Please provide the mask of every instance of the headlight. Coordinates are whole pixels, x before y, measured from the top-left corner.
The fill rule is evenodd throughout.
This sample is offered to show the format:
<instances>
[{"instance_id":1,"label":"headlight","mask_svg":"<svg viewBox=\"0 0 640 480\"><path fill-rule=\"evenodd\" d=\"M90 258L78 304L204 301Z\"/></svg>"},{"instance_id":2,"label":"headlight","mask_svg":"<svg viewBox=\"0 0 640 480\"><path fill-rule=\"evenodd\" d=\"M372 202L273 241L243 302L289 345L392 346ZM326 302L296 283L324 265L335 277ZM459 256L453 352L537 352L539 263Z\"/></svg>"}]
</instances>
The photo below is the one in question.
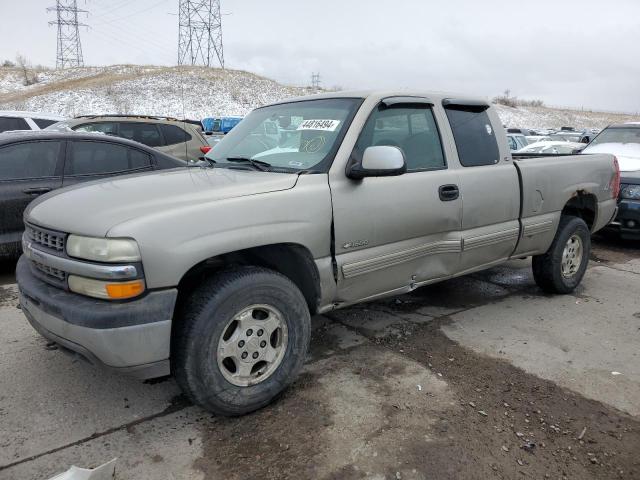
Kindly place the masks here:
<instances>
[{"instance_id":1,"label":"headlight","mask_svg":"<svg viewBox=\"0 0 640 480\"><path fill-rule=\"evenodd\" d=\"M115 300L127 299L135 297L143 293L145 289L145 285L144 280L140 279L126 282L120 282L106 281L87 278L74 275L68 276L68 286L71 291L84 295L97 298Z\"/></svg>"},{"instance_id":2,"label":"headlight","mask_svg":"<svg viewBox=\"0 0 640 480\"><path fill-rule=\"evenodd\" d=\"M625 185L621 190L621 198L625 199L629 199L640 200L640 185Z\"/></svg>"},{"instance_id":3,"label":"headlight","mask_svg":"<svg viewBox=\"0 0 640 480\"><path fill-rule=\"evenodd\" d=\"M67 238L66 251L69 256L87 260L92 260L102 262L121 262L140 261L141 259L139 248L135 240L131 239L118 239L87 237L72 234Z\"/></svg>"}]
</instances>

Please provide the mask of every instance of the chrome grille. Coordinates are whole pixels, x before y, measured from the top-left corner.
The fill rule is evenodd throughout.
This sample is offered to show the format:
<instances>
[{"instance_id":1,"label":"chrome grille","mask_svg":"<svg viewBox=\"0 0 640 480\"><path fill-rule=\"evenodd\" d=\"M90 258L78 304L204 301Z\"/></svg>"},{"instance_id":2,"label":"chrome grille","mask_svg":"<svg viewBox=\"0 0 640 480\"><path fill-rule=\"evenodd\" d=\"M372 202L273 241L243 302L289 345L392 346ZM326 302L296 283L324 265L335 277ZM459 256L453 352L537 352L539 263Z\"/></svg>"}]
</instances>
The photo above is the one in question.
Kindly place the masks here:
<instances>
[{"instance_id":1,"label":"chrome grille","mask_svg":"<svg viewBox=\"0 0 640 480\"><path fill-rule=\"evenodd\" d=\"M53 267L48 266L38 262L32 260L33 266L41 272L50 277L53 277L59 280L64 281L66 278L66 273L63 271Z\"/></svg>"},{"instance_id":2,"label":"chrome grille","mask_svg":"<svg viewBox=\"0 0 640 480\"><path fill-rule=\"evenodd\" d=\"M65 235L61 233L51 231L32 226L33 225L26 225L26 230L29 240L41 246L58 251L64 251L65 245Z\"/></svg>"}]
</instances>

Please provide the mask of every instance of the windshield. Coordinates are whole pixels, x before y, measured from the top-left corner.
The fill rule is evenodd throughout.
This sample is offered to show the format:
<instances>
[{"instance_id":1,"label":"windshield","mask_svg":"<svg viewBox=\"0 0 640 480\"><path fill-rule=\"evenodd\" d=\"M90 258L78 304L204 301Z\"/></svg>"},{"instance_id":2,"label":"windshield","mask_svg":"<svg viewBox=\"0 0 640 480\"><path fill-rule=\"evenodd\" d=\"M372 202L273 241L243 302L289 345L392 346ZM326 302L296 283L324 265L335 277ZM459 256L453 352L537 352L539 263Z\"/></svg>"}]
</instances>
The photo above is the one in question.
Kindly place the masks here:
<instances>
[{"instance_id":1,"label":"windshield","mask_svg":"<svg viewBox=\"0 0 640 480\"><path fill-rule=\"evenodd\" d=\"M337 98L301 101L270 106L254 110L226 135L205 157L214 162L216 167L248 168L236 161L240 159L249 159L267 163L272 171L293 172L307 170L327 172L338 146L338 140L343 135L360 103L360 99L346 98Z\"/></svg>"},{"instance_id":2,"label":"windshield","mask_svg":"<svg viewBox=\"0 0 640 480\"><path fill-rule=\"evenodd\" d=\"M56 131L70 131L71 129L70 124L64 121L61 121L48 126L43 130Z\"/></svg>"},{"instance_id":3,"label":"windshield","mask_svg":"<svg viewBox=\"0 0 640 480\"><path fill-rule=\"evenodd\" d=\"M610 143L631 143L640 144L640 128L636 127L624 128L619 128L609 128L602 131L591 143L591 145Z\"/></svg>"}]
</instances>

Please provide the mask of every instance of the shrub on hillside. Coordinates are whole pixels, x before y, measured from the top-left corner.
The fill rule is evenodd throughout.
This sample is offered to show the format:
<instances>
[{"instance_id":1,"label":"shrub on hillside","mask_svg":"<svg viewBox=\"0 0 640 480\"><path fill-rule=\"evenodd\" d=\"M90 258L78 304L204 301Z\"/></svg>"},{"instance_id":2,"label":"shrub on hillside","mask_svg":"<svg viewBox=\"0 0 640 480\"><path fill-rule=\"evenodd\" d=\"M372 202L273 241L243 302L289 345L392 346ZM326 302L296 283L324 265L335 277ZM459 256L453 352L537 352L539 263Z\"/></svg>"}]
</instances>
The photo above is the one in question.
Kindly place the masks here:
<instances>
[{"instance_id":1,"label":"shrub on hillside","mask_svg":"<svg viewBox=\"0 0 640 480\"><path fill-rule=\"evenodd\" d=\"M525 100L519 99L515 96L510 96L510 90L507 89L503 94L495 97L492 100L493 103L508 106L514 108L519 106L534 107L544 107L544 103L541 99Z\"/></svg>"},{"instance_id":2,"label":"shrub on hillside","mask_svg":"<svg viewBox=\"0 0 640 480\"><path fill-rule=\"evenodd\" d=\"M23 55L19 54L16 57L16 61L17 65L20 69L23 77L23 83L26 87L34 84L38 82L38 78L37 73L31 66L29 61Z\"/></svg>"}]
</instances>

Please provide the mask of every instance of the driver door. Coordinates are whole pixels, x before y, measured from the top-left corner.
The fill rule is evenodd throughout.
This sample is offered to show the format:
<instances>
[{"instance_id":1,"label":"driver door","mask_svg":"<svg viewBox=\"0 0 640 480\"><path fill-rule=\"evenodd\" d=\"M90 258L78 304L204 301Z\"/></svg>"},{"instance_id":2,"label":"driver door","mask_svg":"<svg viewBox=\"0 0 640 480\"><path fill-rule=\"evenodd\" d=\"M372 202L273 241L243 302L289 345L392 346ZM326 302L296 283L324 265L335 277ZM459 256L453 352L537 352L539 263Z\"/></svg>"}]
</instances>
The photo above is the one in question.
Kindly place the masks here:
<instances>
[{"instance_id":1,"label":"driver door","mask_svg":"<svg viewBox=\"0 0 640 480\"><path fill-rule=\"evenodd\" d=\"M448 168L432 106L426 99L415 98L408 104L387 99L374 108L357 141L352 155L360 158L367 147L381 145L396 146L404 152L408 173L392 177L371 177L360 180L353 180L343 177L331 180L335 235L335 252L338 274L338 298L347 303L395 292L409 291L420 283L452 275L458 267L461 248L461 200L458 195L443 195L443 189L457 189L457 172Z\"/></svg>"}]
</instances>

